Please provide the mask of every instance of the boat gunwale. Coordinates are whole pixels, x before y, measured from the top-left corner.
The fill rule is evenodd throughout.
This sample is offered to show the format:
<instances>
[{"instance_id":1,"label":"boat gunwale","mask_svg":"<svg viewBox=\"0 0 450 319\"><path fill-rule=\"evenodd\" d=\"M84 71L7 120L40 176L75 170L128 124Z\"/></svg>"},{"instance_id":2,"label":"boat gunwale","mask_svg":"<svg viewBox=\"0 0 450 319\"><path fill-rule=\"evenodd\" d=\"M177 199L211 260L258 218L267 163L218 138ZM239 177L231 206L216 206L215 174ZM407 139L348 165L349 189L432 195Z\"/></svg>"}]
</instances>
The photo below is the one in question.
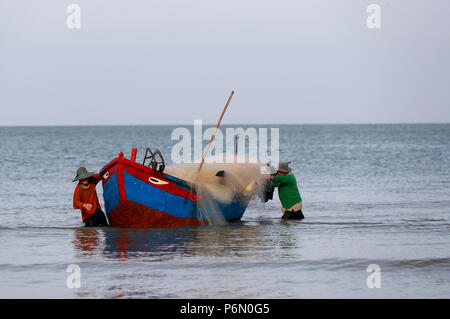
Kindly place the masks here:
<instances>
[{"instance_id":1,"label":"boat gunwale","mask_svg":"<svg viewBox=\"0 0 450 319\"><path fill-rule=\"evenodd\" d=\"M123 164L153 175L158 178L163 178L170 182L174 183L174 184L184 188L188 188L189 191L197 195L197 186L190 182L184 180L172 175L163 172L163 173L156 171L149 167L139 163L130 160L126 158L120 153L119 156L109 162L101 169L101 173L113 167L116 163L123 162Z\"/></svg>"}]
</instances>

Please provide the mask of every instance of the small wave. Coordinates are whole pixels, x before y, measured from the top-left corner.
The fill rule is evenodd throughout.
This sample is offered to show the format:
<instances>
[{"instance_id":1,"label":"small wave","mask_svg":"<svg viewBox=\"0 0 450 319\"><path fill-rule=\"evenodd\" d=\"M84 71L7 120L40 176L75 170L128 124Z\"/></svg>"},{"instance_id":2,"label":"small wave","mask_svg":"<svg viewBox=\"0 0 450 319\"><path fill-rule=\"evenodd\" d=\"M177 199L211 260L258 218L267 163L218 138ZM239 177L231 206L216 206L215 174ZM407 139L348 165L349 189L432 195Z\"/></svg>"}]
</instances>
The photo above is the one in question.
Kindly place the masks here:
<instances>
[{"instance_id":1,"label":"small wave","mask_svg":"<svg viewBox=\"0 0 450 319\"><path fill-rule=\"evenodd\" d=\"M48 230L74 230L82 228L86 228L83 226L77 226L79 227L73 226L25 226L16 226L12 227L4 226L0 226L0 230Z\"/></svg>"},{"instance_id":2,"label":"small wave","mask_svg":"<svg viewBox=\"0 0 450 319\"><path fill-rule=\"evenodd\" d=\"M315 271L319 269L335 271L339 270L352 271L357 271L366 270L369 265L376 264L380 266L381 270L389 271L396 270L414 269L441 270L447 270L450 266L450 258L445 257L441 258L413 259L383 259L351 258L341 259L335 258L307 260L290 260L277 261L269 260L247 261L238 263L219 261L211 261L203 265L212 268L234 268L238 267L241 270L271 267L272 268L290 268ZM198 269L198 263L185 263L182 268L189 268ZM166 269L179 267L178 263L168 261L165 267ZM160 267L156 265L154 267Z\"/></svg>"},{"instance_id":3,"label":"small wave","mask_svg":"<svg viewBox=\"0 0 450 319\"><path fill-rule=\"evenodd\" d=\"M443 269L450 269L450 257L443 257L441 258L411 259L338 259L331 259L313 260L296 262L297 264L309 267L313 270L322 267L332 270L354 270L365 269L369 264L378 264L382 270L403 269L409 269L432 268L436 270Z\"/></svg>"},{"instance_id":4,"label":"small wave","mask_svg":"<svg viewBox=\"0 0 450 319\"><path fill-rule=\"evenodd\" d=\"M309 224L316 225L314 224L321 225L342 225L361 226L365 226L370 225L368 226L377 225L386 225L385 223L377 222L311 222L303 221L304 224Z\"/></svg>"},{"instance_id":5,"label":"small wave","mask_svg":"<svg viewBox=\"0 0 450 319\"><path fill-rule=\"evenodd\" d=\"M450 270L450 257L443 257L441 258L416 259L398 260L391 260L383 261L384 265L392 267L407 268L416 268L429 267L431 266L439 268L446 268Z\"/></svg>"},{"instance_id":6,"label":"small wave","mask_svg":"<svg viewBox=\"0 0 450 319\"><path fill-rule=\"evenodd\" d=\"M448 220L446 219L440 219L426 218L422 218L420 219L402 219L402 221L411 222L445 222Z\"/></svg>"},{"instance_id":7,"label":"small wave","mask_svg":"<svg viewBox=\"0 0 450 319\"><path fill-rule=\"evenodd\" d=\"M302 220L302 224L313 227L329 226L342 227L350 229L364 229L371 228L389 231L409 230L413 231L415 230L422 231L425 229L429 229L435 231L442 231L447 232L450 227L450 223L447 222L447 220L421 220L395 223L391 222L330 222L310 221Z\"/></svg>"}]
</instances>

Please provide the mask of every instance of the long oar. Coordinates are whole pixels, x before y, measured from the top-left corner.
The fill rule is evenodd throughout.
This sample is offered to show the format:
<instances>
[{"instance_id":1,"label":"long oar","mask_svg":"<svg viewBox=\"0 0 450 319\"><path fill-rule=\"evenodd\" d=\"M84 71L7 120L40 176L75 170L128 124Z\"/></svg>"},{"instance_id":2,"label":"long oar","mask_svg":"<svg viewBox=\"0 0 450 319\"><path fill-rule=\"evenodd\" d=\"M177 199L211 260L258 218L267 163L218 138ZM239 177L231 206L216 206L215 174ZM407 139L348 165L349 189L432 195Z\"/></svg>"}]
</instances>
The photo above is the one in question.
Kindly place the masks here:
<instances>
[{"instance_id":1,"label":"long oar","mask_svg":"<svg viewBox=\"0 0 450 319\"><path fill-rule=\"evenodd\" d=\"M213 133L202 157L201 163L200 164L198 168L198 171L200 171L202 167L206 156L209 150L211 143L213 140L215 136L217 130L220 125L221 121L230 102L233 95L234 95L234 91L232 91L228 99L220 117Z\"/></svg>"}]
</instances>

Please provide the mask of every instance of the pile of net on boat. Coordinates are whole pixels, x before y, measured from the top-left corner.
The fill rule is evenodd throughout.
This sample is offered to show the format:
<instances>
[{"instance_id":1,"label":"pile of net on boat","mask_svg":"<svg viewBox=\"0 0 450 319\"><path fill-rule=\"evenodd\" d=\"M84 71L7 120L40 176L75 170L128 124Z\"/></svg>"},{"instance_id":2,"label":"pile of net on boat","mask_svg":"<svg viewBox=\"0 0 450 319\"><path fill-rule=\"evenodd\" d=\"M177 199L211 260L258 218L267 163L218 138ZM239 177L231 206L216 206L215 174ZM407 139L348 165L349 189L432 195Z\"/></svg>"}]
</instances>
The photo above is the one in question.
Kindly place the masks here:
<instances>
[{"instance_id":1,"label":"pile of net on boat","mask_svg":"<svg viewBox=\"0 0 450 319\"><path fill-rule=\"evenodd\" d=\"M165 172L171 175L184 180L196 186L200 192L205 193L222 203L230 203L238 194L248 196L256 191L260 183L264 177L261 173L261 163L205 163L200 171L198 169L198 164L183 164L173 165L166 167Z\"/></svg>"},{"instance_id":2,"label":"pile of net on boat","mask_svg":"<svg viewBox=\"0 0 450 319\"><path fill-rule=\"evenodd\" d=\"M261 171L261 167L265 164L257 163L205 163L199 171L199 164L179 164L166 167L165 172L166 173L186 181L191 184L195 185L200 199L199 204L202 213L210 222L217 223L221 221L221 216L217 208L217 202L227 204L238 198L248 199L254 195L258 195L261 191L261 185L264 185L265 178Z\"/></svg>"}]
</instances>

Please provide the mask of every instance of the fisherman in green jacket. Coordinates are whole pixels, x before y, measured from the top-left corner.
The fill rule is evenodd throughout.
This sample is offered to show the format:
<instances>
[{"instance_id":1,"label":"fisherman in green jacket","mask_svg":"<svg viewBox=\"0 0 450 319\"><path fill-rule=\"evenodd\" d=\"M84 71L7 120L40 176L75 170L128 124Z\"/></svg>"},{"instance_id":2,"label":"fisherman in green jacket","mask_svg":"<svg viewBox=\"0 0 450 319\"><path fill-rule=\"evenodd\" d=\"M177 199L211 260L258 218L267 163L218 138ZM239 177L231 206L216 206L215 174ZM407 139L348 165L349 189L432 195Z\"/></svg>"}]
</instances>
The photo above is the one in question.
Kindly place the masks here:
<instances>
[{"instance_id":1,"label":"fisherman in green jacket","mask_svg":"<svg viewBox=\"0 0 450 319\"><path fill-rule=\"evenodd\" d=\"M287 165L291 162L279 162L278 170L275 176L269 174L265 176L271 179L271 186L278 187L278 192L280 200L282 204L282 210L283 214L282 219L303 219L304 217L302 210L302 200L297 186L297 182L295 177L292 173L292 169Z\"/></svg>"}]
</instances>

